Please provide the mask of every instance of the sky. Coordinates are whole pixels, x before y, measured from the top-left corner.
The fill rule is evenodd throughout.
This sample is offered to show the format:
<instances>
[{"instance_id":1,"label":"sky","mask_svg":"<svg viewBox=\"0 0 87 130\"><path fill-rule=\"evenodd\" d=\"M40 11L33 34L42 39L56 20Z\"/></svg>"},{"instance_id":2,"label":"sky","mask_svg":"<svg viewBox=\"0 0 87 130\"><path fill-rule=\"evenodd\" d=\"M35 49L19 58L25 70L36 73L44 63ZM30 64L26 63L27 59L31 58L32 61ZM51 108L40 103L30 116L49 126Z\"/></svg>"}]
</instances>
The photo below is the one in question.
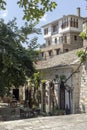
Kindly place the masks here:
<instances>
[{"instance_id":1,"label":"sky","mask_svg":"<svg viewBox=\"0 0 87 130\"><path fill-rule=\"evenodd\" d=\"M41 28L42 32L42 34L38 36L38 41L41 45L42 44L45 42L43 38L43 31L42 26L48 23L60 18L64 15L74 14L75 16L77 13L77 12L76 8L79 7L81 8L81 16L83 17L87 17L87 9L86 11L87 4L87 0L52 0L54 1L58 4L57 5L56 9L55 9L51 12L46 13L42 18L37 26L37 27ZM0 9L0 18L3 18L7 23L10 19L11 21L15 16L17 19L18 26L22 26L24 21L22 20L23 14L23 12L21 8L19 8L17 4L16 4L18 0L6 0L7 6L6 5L6 9L5 11L1 11Z\"/></svg>"}]
</instances>

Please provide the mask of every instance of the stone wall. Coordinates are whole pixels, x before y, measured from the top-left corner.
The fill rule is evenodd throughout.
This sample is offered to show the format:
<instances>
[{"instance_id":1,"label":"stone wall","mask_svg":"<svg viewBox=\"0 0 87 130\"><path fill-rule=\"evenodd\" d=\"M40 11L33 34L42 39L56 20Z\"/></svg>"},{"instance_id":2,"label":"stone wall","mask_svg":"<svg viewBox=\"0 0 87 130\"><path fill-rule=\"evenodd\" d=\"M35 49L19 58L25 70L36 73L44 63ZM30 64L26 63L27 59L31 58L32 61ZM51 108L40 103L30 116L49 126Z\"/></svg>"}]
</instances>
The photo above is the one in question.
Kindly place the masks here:
<instances>
[{"instance_id":1,"label":"stone wall","mask_svg":"<svg viewBox=\"0 0 87 130\"><path fill-rule=\"evenodd\" d=\"M72 81L73 79L72 83L73 91L72 99L73 99L72 109L72 113L79 113L79 105L80 91L80 72L78 69L77 73L74 74L72 78L73 78ZM74 67L74 71L73 69L74 72L76 70L78 66Z\"/></svg>"},{"instance_id":2,"label":"stone wall","mask_svg":"<svg viewBox=\"0 0 87 130\"><path fill-rule=\"evenodd\" d=\"M46 70L41 70L43 80L44 79L45 80L50 80L48 81L52 80L51 81L55 78L55 75L62 76L60 75L65 75L66 77L66 78L71 74L72 68L68 67L67 68L65 67L53 67L55 68L44 69ZM72 85L69 83L71 82L71 78L69 82L68 80L68 84Z\"/></svg>"},{"instance_id":3,"label":"stone wall","mask_svg":"<svg viewBox=\"0 0 87 130\"><path fill-rule=\"evenodd\" d=\"M80 111L83 112L87 112L87 62L82 66L81 73L81 80L80 93Z\"/></svg>"},{"instance_id":4,"label":"stone wall","mask_svg":"<svg viewBox=\"0 0 87 130\"><path fill-rule=\"evenodd\" d=\"M70 50L78 49L79 48L83 47L83 42L80 36L78 35L81 33L77 33L73 32L74 33L70 33L70 41L71 39L70 46Z\"/></svg>"},{"instance_id":5,"label":"stone wall","mask_svg":"<svg viewBox=\"0 0 87 130\"><path fill-rule=\"evenodd\" d=\"M86 61L82 66L81 70L81 74L80 83L81 81L80 90L80 111L83 112L87 112L87 59ZM85 49L87 46L87 40L84 40L83 45Z\"/></svg>"}]
</instances>

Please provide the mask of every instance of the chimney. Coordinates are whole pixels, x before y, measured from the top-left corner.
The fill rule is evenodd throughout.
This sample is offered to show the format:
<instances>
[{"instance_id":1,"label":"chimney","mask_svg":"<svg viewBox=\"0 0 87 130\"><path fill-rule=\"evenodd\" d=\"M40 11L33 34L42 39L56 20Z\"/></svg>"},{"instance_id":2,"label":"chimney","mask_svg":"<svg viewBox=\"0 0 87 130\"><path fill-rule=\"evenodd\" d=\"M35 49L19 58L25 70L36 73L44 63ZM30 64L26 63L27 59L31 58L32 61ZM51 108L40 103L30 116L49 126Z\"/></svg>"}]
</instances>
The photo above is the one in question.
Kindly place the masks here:
<instances>
[{"instance_id":1,"label":"chimney","mask_svg":"<svg viewBox=\"0 0 87 130\"><path fill-rule=\"evenodd\" d=\"M77 10L77 16L80 17L80 7L78 7Z\"/></svg>"}]
</instances>

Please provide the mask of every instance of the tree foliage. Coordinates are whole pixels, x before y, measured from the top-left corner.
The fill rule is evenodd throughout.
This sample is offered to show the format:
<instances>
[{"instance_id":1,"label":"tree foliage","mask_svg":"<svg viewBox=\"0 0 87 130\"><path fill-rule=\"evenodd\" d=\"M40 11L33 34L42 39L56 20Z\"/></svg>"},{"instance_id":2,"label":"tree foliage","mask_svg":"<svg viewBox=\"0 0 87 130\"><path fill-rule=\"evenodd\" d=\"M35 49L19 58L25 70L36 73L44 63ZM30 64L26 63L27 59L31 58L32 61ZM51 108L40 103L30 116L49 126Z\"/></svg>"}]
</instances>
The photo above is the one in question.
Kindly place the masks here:
<instances>
[{"instance_id":1,"label":"tree foliage","mask_svg":"<svg viewBox=\"0 0 87 130\"><path fill-rule=\"evenodd\" d=\"M77 50L77 55L80 59L81 64L82 63L85 62L87 56L87 52L83 50L79 50L78 52Z\"/></svg>"},{"instance_id":2,"label":"tree foliage","mask_svg":"<svg viewBox=\"0 0 87 130\"><path fill-rule=\"evenodd\" d=\"M83 27L83 31L81 32L79 36L84 40L87 40L87 26L86 25Z\"/></svg>"},{"instance_id":3,"label":"tree foliage","mask_svg":"<svg viewBox=\"0 0 87 130\"><path fill-rule=\"evenodd\" d=\"M6 10L5 9L6 2L4 0L0 0L0 9Z\"/></svg>"},{"instance_id":4,"label":"tree foliage","mask_svg":"<svg viewBox=\"0 0 87 130\"><path fill-rule=\"evenodd\" d=\"M80 36L83 40L87 40L87 33L86 32L82 32L81 31Z\"/></svg>"},{"instance_id":5,"label":"tree foliage","mask_svg":"<svg viewBox=\"0 0 87 130\"><path fill-rule=\"evenodd\" d=\"M34 85L37 89L40 87L41 80L41 76L40 72L35 72L32 77L31 80Z\"/></svg>"},{"instance_id":6,"label":"tree foliage","mask_svg":"<svg viewBox=\"0 0 87 130\"><path fill-rule=\"evenodd\" d=\"M50 0L18 0L17 3L18 6L23 9L24 14L23 19L24 19L30 22L27 23L26 21L25 25L20 28L18 28L16 21L16 19L13 20L5 24L3 20L0 20L0 94L3 96L10 88L12 86L18 87L20 85L24 85L24 84L26 81L26 77L30 77L34 71L33 62L37 60L39 51L35 50L36 49L38 45L35 43L37 43L37 39L36 37L30 41L29 40L29 34L34 33L40 34L40 29L35 28L35 25L38 23L36 22L35 21L39 21L39 20L46 12L51 11L55 8L57 4L54 2ZM6 4L7 4L5 0L0 0L0 9L5 10L6 8ZM26 49L22 46L24 43L27 44L27 49ZM32 24L31 20L33 20L34 21Z\"/></svg>"},{"instance_id":7,"label":"tree foliage","mask_svg":"<svg viewBox=\"0 0 87 130\"><path fill-rule=\"evenodd\" d=\"M39 104L41 97L41 93L39 87L40 89L41 77L41 73L39 72L35 72L32 76L30 80L30 85L32 86L33 92L33 100L32 98L33 103L32 106L34 107L39 106Z\"/></svg>"},{"instance_id":8,"label":"tree foliage","mask_svg":"<svg viewBox=\"0 0 87 130\"><path fill-rule=\"evenodd\" d=\"M13 86L18 87L25 84L26 80L27 77L31 77L34 72L33 61L36 59L34 58L36 57L32 58L33 53L35 55L35 50L37 46L36 41L35 40L34 46L33 43L33 42L28 43L28 34L30 34L32 32L38 33L41 31L37 29L35 29L33 23L32 25L31 23L29 27L26 23L25 26L26 27L21 27L20 30L17 26L16 21L15 19L5 24L3 20L0 20L0 94L2 94L2 95L8 91L9 91L10 87ZM28 44L28 48L24 48L22 45L24 42ZM32 52L31 54L31 50L30 52L31 48L32 48ZM30 47L32 46L33 44L33 46L34 47ZM31 29L30 27L31 26Z\"/></svg>"},{"instance_id":9,"label":"tree foliage","mask_svg":"<svg viewBox=\"0 0 87 130\"><path fill-rule=\"evenodd\" d=\"M87 55L87 49L83 50L81 50L77 51L77 55L80 59L81 64L82 63L86 61ZM87 26L85 26L83 32L81 32L79 36L84 40L87 40Z\"/></svg>"},{"instance_id":10,"label":"tree foliage","mask_svg":"<svg viewBox=\"0 0 87 130\"><path fill-rule=\"evenodd\" d=\"M51 0L18 0L17 3L21 9L22 7L23 9L24 14L23 19L26 19L28 21L33 20L37 20L38 21L46 12L51 11L57 6L57 4ZM0 7L1 9L5 9L6 2L5 1L5 0L0 0Z\"/></svg>"}]
</instances>

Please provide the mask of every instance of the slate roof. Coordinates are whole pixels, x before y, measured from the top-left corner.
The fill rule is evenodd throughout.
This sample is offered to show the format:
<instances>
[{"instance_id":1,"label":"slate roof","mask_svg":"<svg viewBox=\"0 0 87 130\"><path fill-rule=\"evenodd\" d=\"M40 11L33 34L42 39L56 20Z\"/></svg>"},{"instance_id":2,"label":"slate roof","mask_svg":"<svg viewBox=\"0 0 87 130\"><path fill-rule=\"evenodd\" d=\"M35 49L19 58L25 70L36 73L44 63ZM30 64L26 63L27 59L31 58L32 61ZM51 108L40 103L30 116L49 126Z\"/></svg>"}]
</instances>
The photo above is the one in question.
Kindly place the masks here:
<instances>
[{"instance_id":1,"label":"slate roof","mask_svg":"<svg viewBox=\"0 0 87 130\"><path fill-rule=\"evenodd\" d=\"M72 51L69 51L69 52L58 55L55 56L46 60L38 61L36 65L36 69L39 70L50 68L59 66L58 67L68 66L72 64L73 65L74 64L78 64L79 62L79 60L76 54L76 53L78 50L82 50L82 48L78 49Z\"/></svg>"}]
</instances>

